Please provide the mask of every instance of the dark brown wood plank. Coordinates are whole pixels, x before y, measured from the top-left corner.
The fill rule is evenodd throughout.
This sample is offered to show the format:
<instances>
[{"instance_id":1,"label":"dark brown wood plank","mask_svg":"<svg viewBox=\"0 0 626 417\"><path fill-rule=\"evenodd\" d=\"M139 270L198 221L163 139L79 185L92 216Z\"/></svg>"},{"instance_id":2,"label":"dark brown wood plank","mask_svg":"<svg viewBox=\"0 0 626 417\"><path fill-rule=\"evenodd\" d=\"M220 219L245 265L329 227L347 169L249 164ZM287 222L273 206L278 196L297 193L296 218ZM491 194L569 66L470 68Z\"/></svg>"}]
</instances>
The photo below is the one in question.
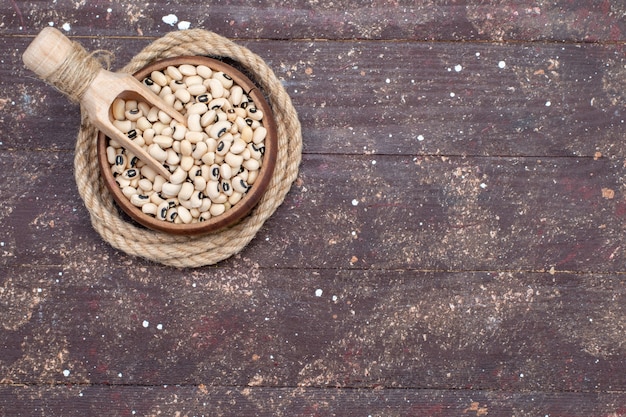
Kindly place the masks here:
<instances>
[{"instance_id":1,"label":"dark brown wood plank","mask_svg":"<svg viewBox=\"0 0 626 417\"><path fill-rule=\"evenodd\" d=\"M623 106L626 88L625 56L619 46L541 44L537 45L509 45L446 43L400 43L370 42L347 43L309 42L290 43L269 41L244 44L263 57L283 81L293 100L303 126L306 153L340 154L531 156L593 156L597 153L620 158L626 154L623 138L626 134L626 126ZM79 121L79 109L59 93L39 80L22 66L21 55L30 39L0 38L6 47L0 56L7 64L0 68L0 104L5 112L3 119L8 131L0 146L15 149L49 148L72 150ZM118 68L148 44L147 40L116 39L96 40L79 38L89 50L108 49L116 52Z\"/></svg>"},{"instance_id":2,"label":"dark brown wood plank","mask_svg":"<svg viewBox=\"0 0 626 417\"><path fill-rule=\"evenodd\" d=\"M233 267L185 271L85 262L75 266L2 268L3 337L1 361L4 383L91 385L207 385L223 387L317 387L492 390L518 392L621 392L626 388L624 345L626 286L621 275L546 273L442 273L438 272L304 269L295 275L292 269L264 268L243 259Z\"/></svg>"},{"instance_id":3,"label":"dark brown wood plank","mask_svg":"<svg viewBox=\"0 0 626 417\"><path fill-rule=\"evenodd\" d=\"M605 0L517 2L512 4L502 0L470 1L438 0L418 3L411 1L373 1L311 2L302 0L250 2L241 0L200 3L188 0L174 4L150 1L135 5L118 2L72 1L60 0L51 5L45 2L17 0L3 3L0 9L0 31L9 34L33 33L50 24L67 28L69 34L119 36L157 36L180 27L207 28L232 38L315 39L350 40L355 39L459 40L523 40L574 41L578 42L601 41L623 41L626 35L625 6L622 2ZM165 22L163 17L173 15L176 19Z\"/></svg>"},{"instance_id":4,"label":"dark brown wood plank","mask_svg":"<svg viewBox=\"0 0 626 417\"><path fill-rule=\"evenodd\" d=\"M353 268L440 270L538 271L555 270L583 272L624 272L626 242L623 231L625 213L623 191L624 166L622 160L603 158L479 158L445 157L305 155L299 179L284 203L244 251L242 255L264 267ZM1 222L0 237L4 262L13 265L53 265L82 264L92 258L95 264L111 259L133 262L146 266L151 264L113 250L92 230L85 207L77 193L73 175L73 152L33 152L13 151L0 153L0 165L7 174L0 186Z\"/></svg>"},{"instance_id":5,"label":"dark brown wood plank","mask_svg":"<svg viewBox=\"0 0 626 417\"><path fill-rule=\"evenodd\" d=\"M70 386L48 387L16 387L0 389L0 411L8 415L61 415L65 417L92 415L101 415L104 409L109 415L130 416L134 415L209 416L250 416L295 417L328 416L355 417L367 416L408 417L457 417L475 416L508 417L564 416L573 417L605 416L620 417L626 413L626 400L623 394L567 393L512 393L479 391L395 390L354 390L332 389L321 390L302 388L272 389L257 387L168 386L150 387L126 386Z\"/></svg>"}]
</instances>

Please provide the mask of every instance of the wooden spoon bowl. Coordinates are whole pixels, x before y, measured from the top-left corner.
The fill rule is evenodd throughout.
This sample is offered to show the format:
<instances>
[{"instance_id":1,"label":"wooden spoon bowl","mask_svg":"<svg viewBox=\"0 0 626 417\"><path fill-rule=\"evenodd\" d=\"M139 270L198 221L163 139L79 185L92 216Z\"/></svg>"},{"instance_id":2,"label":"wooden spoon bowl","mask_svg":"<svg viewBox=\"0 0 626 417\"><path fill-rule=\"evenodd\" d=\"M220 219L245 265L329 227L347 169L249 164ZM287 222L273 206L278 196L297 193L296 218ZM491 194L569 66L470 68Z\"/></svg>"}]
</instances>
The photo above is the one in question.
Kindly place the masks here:
<instances>
[{"instance_id":1,"label":"wooden spoon bowl","mask_svg":"<svg viewBox=\"0 0 626 417\"><path fill-rule=\"evenodd\" d=\"M236 84L240 86L252 100L257 108L263 112L262 124L268 130L264 142L265 150L262 160L262 164L257 178L239 202L223 213L201 222L185 224L161 220L145 213L138 207L132 204L128 198L123 194L114 177L106 154L109 138L102 132L98 132L97 145L97 151L99 167L106 186L111 193L118 206L133 219L142 225L151 229L177 235L199 235L211 233L235 224L247 216L257 204L265 192L272 177L276 161L278 141L275 121L272 114L271 108L262 93L250 79L234 67L218 60L202 56L182 56L154 62L133 74L140 82L154 71L163 71L169 66L177 67L184 64L199 65L204 65L215 71L221 71L230 76Z\"/></svg>"}]
</instances>

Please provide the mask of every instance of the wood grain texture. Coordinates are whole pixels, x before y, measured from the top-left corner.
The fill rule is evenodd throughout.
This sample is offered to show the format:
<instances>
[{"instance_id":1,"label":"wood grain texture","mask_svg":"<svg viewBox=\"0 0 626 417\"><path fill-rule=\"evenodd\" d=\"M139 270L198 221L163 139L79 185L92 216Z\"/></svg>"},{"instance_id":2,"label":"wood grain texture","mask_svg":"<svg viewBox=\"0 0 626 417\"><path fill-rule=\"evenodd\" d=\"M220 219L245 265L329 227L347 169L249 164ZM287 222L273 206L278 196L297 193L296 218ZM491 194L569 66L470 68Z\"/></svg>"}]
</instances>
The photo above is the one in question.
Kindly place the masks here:
<instances>
[{"instance_id":1,"label":"wood grain texture","mask_svg":"<svg viewBox=\"0 0 626 417\"><path fill-rule=\"evenodd\" d=\"M336 2L292 1L183 3L57 2L50 4L16 0L0 4L0 388L0 415L349 416L509 416L626 417L626 308L625 173L626 10L622 2L601 0L516 2L502 1ZM146 45L184 21L228 36L261 56L276 73L291 96L303 126L304 155L299 177L286 199L243 252L211 268L171 269L112 249L94 231L74 183L73 156L81 110L24 69L20 55L41 27L53 24L89 50L111 50L115 56L112 69L118 69ZM174 13L177 20L171 27L161 18Z\"/></svg>"},{"instance_id":2,"label":"wood grain texture","mask_svg":"<svg viewBox=\"0 0 626 417\"><path fill-rule=\"evenodd\" d=\"M302 0L251 2L242 0L202 3L186 0L175 5L152 1L136 5L115 1L103 3L86 1L77 3L66 0L58 0L52 10L47 3L17 0L3 3L0 10L0 30L7 34L21 34L35 31L51 23L59 27L65 26L71 34L99 36L159 36L163 33L187 24L191 27L209 28L230 38L277 39L319 39L342 40L366 39L385 40L393 39L458 41L479 40L499 41L510 40L532 41L537 40L586 42L623 40L626 33L625 6L620 2L604 0L586 0L573 2L568 0L524 2L465 0L390 1L382 0L367 2L356 0L329 2ZM162 19L173 14L176 18Z\"/></svg>"},{"instance_id":3,"label":"wood grain texture","mask_svg":"<svg viewBox=\"0 0 626 417\"><path fill-rule=\"evenodd\" d=\"M46 387L18 387L0 390L0 403L12 402L13 406L4 410L15 415L61 415L69 417L99 414L105 409L112 415L126 416L139 415L187 415L284 417L339 416L345 417L374 416L401 417L423 417L509 416L530 417L542 415L578 417L599 416L619 416L624 414L623 400L619 394L567 393L556 394L544 393L512 393L467 390L447 391L426 390L414 391L388 389L380 390L309 389L305 388L271 389L261 387L219 388L202 385L198 387L165 386L157 387L76 386Z\"/></svg>"}]
</instances>

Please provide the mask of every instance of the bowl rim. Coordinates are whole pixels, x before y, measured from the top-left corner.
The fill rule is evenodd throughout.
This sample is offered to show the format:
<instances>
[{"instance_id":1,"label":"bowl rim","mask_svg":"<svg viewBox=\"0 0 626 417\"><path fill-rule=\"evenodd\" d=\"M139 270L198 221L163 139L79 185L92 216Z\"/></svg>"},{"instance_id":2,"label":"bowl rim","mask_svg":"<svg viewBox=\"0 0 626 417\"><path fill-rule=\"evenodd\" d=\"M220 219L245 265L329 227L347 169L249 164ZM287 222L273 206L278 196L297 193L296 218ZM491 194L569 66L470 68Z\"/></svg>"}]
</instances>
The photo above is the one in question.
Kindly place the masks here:
<instances>
[{"instance_id":1,"label":"bowl rim","mask_svg":"<svg viewBox=\"0 0 626 417\"><path fill-rule=\"evenodd\" d=\"M97 157L100 171L105 184L119 207L134 220L140 224L150 229L177 235L201 235L216 232L240 221L249 214L258 203L268 187L275 169L278 150L278 143L276 122L270 105L267 101L260 88L238 69L220 60L205 56L191 56L187 55L163 59L152 62L134 73L133 76L141 81L155 70L163 70L169 66L179 66L184 64L201 65L206 65L214 71L220 71L230 76L236 84L242 87L256 105L263 113L263 126L267 129L267 133L264 144L265 150L261 167L257 178L243 198L223 214L213 217L205 221L187 224L179 224L161 220L144 213L139 207L135 206L124 195L116 182L107 159L106 150L108 139L102 132L98 131L97 144Z\"/></svg>"}]
</instances>

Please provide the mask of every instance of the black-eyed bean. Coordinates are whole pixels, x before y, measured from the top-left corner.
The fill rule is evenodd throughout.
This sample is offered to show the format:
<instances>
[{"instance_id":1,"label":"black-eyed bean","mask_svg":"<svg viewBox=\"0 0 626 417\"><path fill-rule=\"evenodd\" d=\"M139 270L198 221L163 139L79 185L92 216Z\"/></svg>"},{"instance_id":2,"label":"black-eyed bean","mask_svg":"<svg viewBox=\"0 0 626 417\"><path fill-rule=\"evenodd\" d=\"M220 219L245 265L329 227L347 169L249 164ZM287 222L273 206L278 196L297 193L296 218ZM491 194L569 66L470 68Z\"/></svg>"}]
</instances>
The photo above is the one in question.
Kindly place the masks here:
<instances>
[{"instance_id":1,"label":"black-eyed bean","mask_svg":"<svg viewBox=\"0 0 626 417\"><path fill-rule=\"evenodd\" d=\"M204 213L208 211L212 203L211 199L209 198L204 198L203 197L201 206L197 209L202 213Z\"/></svg>"},{"instance_id":2,"label":"black-eyed bean","mask_svg":"<svg viewBox=\"0 0 626 417\"><path fill-rule=\"evenodd\" d=\"M152 128L151 128L144 131L142 136L144 141L146 145L150 145L153 143L152 141L154 137L156 134L155 130Z\"/></svg>"},{"instance_id":3,"label":"black-eyed bean","mask_svg":"<svg viewBox=\"0 0 626 417\"><path fill-rule=\"evenodd\" d=\"M207 208L207 211L202 212L199 218L197 219L201 222L209 220L211 217L211 215Z\"/></svg>"},{"instance_id":4,"label":"black-eyed bean","mask_svg":"<svg viewBox=\"0 0 626 417\"><path fill-rule=\"evenodd\" d=\"M227 163L220 165L220 177L226 180L228 180L233 176L232 169Z\"/></svg>"},{"instance_id":5,"label":"black-eyed bean","mask_svg":"<svg viewBox=\"0 0 626 417\"><path fill-rule=\"evenodd\" d=\"M189 155L184 155L180 157L180 167L185 171L189 172L194 166L195 161L193 157Z\"/></svg>"},{"instance_id":6,"label":"black-eyed bean","mask_svg":"<svg viewBox=\"0 0 626 417\"><path fill-rule=\"evenodd\" d=\"M232 206L236 204L242 199L243 195L242 193L234 191L232 195L228 197L228 203Z\"/></svg>"},{"instance_id":7,"label":"black-eyed bean","mask_svg":"<svg viewBox=\"0 0 626 417\"><path fill-rule=\"evenodd\" d=\"M226 98L222 97L219 98L215 98L208 103L208 108L210 109L217 110L219 109L224 111L225 112L232 107L230 103Z\"/></svg>"},{"instance_id":8,"label":"black-eyed bean","mask_svg":"<svg viewBox=\"0 0 626 417\"><path fill-rule=\"evenodd\" d=\"M193 180L194 188L196 190L200 191L204 191L206 188L207 183L205 179L200 175L199 176L195 176Z\"/></svg>"},{"instance_id":9,"label":"black-eyed bean","mask_svg":"<svg viewBox=\"0 0 626 417\"><path fill-rule=\"evenodd\" d=\"M237 116L239 119L240 117L245 124L244 118L245 119L247 114L246 110L240 107L238 107L234 109L234 110L237 115Z\"/></svg>"},{"instance_id":10,"label":"black-eyed bean","mask_svg":"<svg viewBox=\"0 0 626 417\"><path fill-rule=\"evenodd\" d=\"M209 171L209 176L208 180L211 181L218 181L220 177L220 165L216 164L214 164L210 166ZM218 190L219 192L219 187Z\"/></svg>"},{"instance_id":11,"label":"black-eyed bean","mask_svg":"<svg viewBox=\"0 0 626 417\"><path fill-rule=\"evenodd\" d=\"M123 133L126 133L132 129L132 122L129 120L115 120L114 119L113 124L117 129Z\"/></svg>"},{"instance_id":12,"label":"black-eyed bean","mask_svg":"<svg viewBox=\"0 0 626 417\"><path fill-rule=\"evenodd\" d=\"M219 71L221 72L214 73L213 78L218 80L222 84L225 89L229 89L233 86L234 82L232 78L228 74L224 74L226 73Z\"/></svg>"},{"instance_id":13,"label":"black-eyed bean","mask_svg":"<svg viewBox=\"0 0 626 417\"><path fill-rule=\"evenodd\" d=\"M264 141L267 135L267 130L265 127L261 126L254 130L253 137L252 141L256 144L258 144Z\"/></svg>"},{"instance_id":14,"label":"black-eyed bean","mask_svg":"<svg viewBox=\"0 0 626 417\"><path fill-rule=\"evenodd\" d=\"M198 132L202 132L203 130L200 120L201 120L201 118L200 114L195 113L193 114L188 115L187 120L187 126L189 131Z\"/></svg>"},{"instance_id":15,"label":"black-eyed bean","mask_svg":"<svg viewBox=\"0 0 626 417\"><path fill-rule=\"evenodd\" d=\"M187 113L188 115L195 114L202 115L208 111L208 105L202 102L197 102L193 104L187 109ZM199 119L201 126L201 116Z\"/></svg>"},{"instance_id":16,"label":"black-eyed bean","mask_svg":"<svg viewBox=\"0 0 626 417\"><path fill-rule=\"evenodd\" d=\"M133 194L130 199L131 202L134 206L141 207L145 204L150 202L150 199L148 195L142 194Z\"/></svg>"},{"instance_id":17,"label":"black-eyed bean","mask_svg":"<svg viewBox=\"0 0 626 417\"><path fill-rule=\"evenodd\" d=\"M197 209L202 206L204 198L204 195L202 191L194 191L190 199L191 207L192 208Z\"/></svg>"},{"instance_id":18,"label":"black-eyed bean","mask_svg":"<svg viewBox=\"0 0 626 417\"><path fill-rule=\"evenodd\" d=\"M239 138L235 138L230 148L230 152L234 154L241 154L246 148L247 144L243 139Z\"/></svg>"},{"instance_id":19,"label":"black-eyed bean","mask_svg":"<svg viewBox=\"0 0 626 417\"><path fill-rule=\"evenodd\" d=\"M241 138L245 143L249 143L252 142L253 138L253 131L251 127L247 125L244 125L246 126L241 129L240 130Z\"/></svg>"},{"instance_id":20,"label":"black-eyed bean","mask_svg":"<svg viewBox=\"0 0 626 417\"><path fill-rule=\"evenodd\" d=\"M138 169L134 168L132 168L125 170L122 174L123 179L132 180L136 178L139 178L140 173Z\"/></svg>"},{"instance_id":21,"label":"black-eyed bean","mask_svg":"<svg viewBox=\"0 0 626 417\"><path fill-rule=\"evenodd\" d=\"M153 71L150 76L151 80L152 80L158 85L162 87L166 86L168 83L167 76L163 73L159 71Z\"/></svg>"},{"instance_id":22,"label":"black-eyed bean","mask_svg":"<svg viewBox=\"0 0 626 417\"><path fill-rule=\"evenodd\" d=\"M213 216L218 216L224 213L225 211L225 206L222 202L222 204L218 203L213 203L209 209L210 214Z\"/></svg>"},{"instance_id":23,"label":"black-eyed bean","mask_svg":"<svg viewBox=\"0 0 626 417\"><path fill-rule=\"evenodd\" d=\"M168 66L165 71L165 74L174 80L180 80L184 79L182 74L177 67L173 66Z\"/></svg>"},{"instance_id":24,"label":"black-eyed bean","mask_svg":"<svg viewBox=\"0 0 626 417\"><path fill-rule=\"evenodd\" d=\"M179 206L177 210L178 216L181 219L182 223L187 224L191 223L193 217L188 209L183 206Z\"/></svg>"},{"instance_id":25,"label":"black-eyed bean","mask_svg":"<svg viewBox=\"0 0 626 417\"><path fill-rule=\"evenodd\" d=\"M229 179L223 179L221 183L221 189L223 194L227 196L231 196L233 192L233 189L231 183ZM224 165L227 166L229 165Z\"/></svg>"},{"instance_id":26,"label":"black-eyed bean","mask_svg":"<svg viewBox=\"0 0 626 417\"><path fill-rule=\"evenodd\" d=\"M117 175L115 178L115 180L119 187L123 189L123 188L128 187L131 185L131 181L127 179L122 177L121 175Z\"/></svg>"},{"instance_id":27,"label":"black-eyed bean","mask_svg":"<svg viewBox=\"0 0 626 417\"><path fill-rule=\"evenodd\" d=\"M139 158L130 152L128 152L127 155L128 161L127 166L130 168L137 168L140 161Z\"/></svg>"},{"instance_id":28,"label":"black-eyed bean","mask_svg":"<svg viewBox=\"0 0 626 417\"><path fill-rule=\"evenodd\" d=\"M141 178L139 181L138 185L141 190L145 192L148 192L153 190L153 182L146 178Z\"/></svg>"},{"instance_id":29,"label":"black-eyed bean","mask_svg":"<svg viewBox=\"0 0 626 417\"><path fill-rule=\"evenodd\" d=\"M249 171L255 171L259 170L260 166L260 162L256 159L251 158L251 159L244 161L242 165L245 168Z\"/></svg>"},{"instance_id":30,"label":"black-eyed bean","mask_svg":"<svg viewBox=\"0 0 626 417\"><path fill-rule=\"evenodd\" d=\"M157 205L151 202L150 202L143 204L141 207L142 212L146 214L154 216L157 212Z\"/></svg>"},{"instance_id":31,"label":"black-eyed bean","mask_svg":"<svg viewBox=\"0 0 626 417\"><path fill-rule=\"evenodd\" d=\"M232 183L233 189L235 192L242 193L242 194L247 192L249 187L245 180L240 176L236 176L232 179Z\"/></svg>"},{"instance_id":32,"label":"black-eyed bean","mask_svg":"<svg viewBox=\"0 0 626 417\"><path fill-rule=\"evenodd\" d=\"M162 192L162 188L163 186L167 181L163 176L159 175L157 175L153 181L153 191L158 192L158 193Z\"/></svg>"},{"instance_id":33,"label":"black-eyed bean","mask_svg":"<svg viewBox=\"0 0 626 417\"><path fill-rule=\"evenodd\" d=\"M176 184L174 184L170 182L165 182L162 187L161 193L165 198L177 197L179 192L182 187L182 183Z\"/></svg>"},{"instance_id":34,"label":"black-eyed bean","mask_svg":"<svg viewBox=\"0 0 626 417\"><path fill-rule=\"evenodd\" d=\"M128 186L124 186L122 189L122 192L125 196L127 198L130 200L133 195L137 194L137 189L129 185Z\"/></svg>"},{"instance_id":35,"label":"black-eyed bean","mask_svg":"<svg viewBox=\"0 0 626 417\"><path fill-rule=\"evenodd\" d=\"M201 161L204 165L202 166L208 166L213 165L216 161L216 155L214 151L208 151L202 156Z\"/></svg>"},{"instance_id":36,"label":"black-eyed bean","mask_svg":"<svg viewBox=\"0 0 626 417\"><path fill-rule=\"evenodd\" d=\"M199 103L203 103L209 105L206 103L208 103L212 100L212 96L209 94L201 94L196 97L196 102ZM207 87L202 86L205 88Z\"/></svg>"},{"instance_id":37,"label":"black-eyed bean","mask_svg":"<svg viewBox=\"0 0 626 417\"><path fill-rule=\"evenodd\" d=\"M222 83L218 80L216 79L212 79L208 80L206 85L207 87L208 92L209 91L213 98L219 98L223 97L224 93L224 87Z\"/></svg>"},{"instance_id":38,"label":"black-eyed bean","mask_svg":"<svg viewBox=\"0 0 626 417\"><path fill-rule=\"evenodd\" d=\"M259 171L252 171L248 173L248 177L246 181L250 186L254 184L258 176Z\"/></svg>"},{"instance_id":39,"label":"black-eyed bean","mask_svg":"<svg viewBox=\"0 0 626 417\"><path fill-rule=\"evenodd\" d=\"M141 111L143 115L147 115L151 108L152 107L145 102L141 101L139 103L138 101L137 108Z\"/></svg>"},{"instance_id":40,"label":"black-eyed bean","mask_svg":"<svg viewBox=\"0 0 626 417\"><path fill-rule=\"evenodd\" d=\"M171 80L168 85L174 94L179 90L182 89L186 89L186 87L185 83L181 80Z\"/></svg>"},{"instance_id":41,"label":"black-eyed bean","mask_svg":"<svg viewBox=\"0 0 626 417\"><path fill-rule=\"evenodd\" d=\"M235 106L239 106L241 103L243 99L243 90L240 86L236 85L230 89L230 94L229 99L231 103Z\"/></svg>"},{"instance_id":42,"label":"black-eyed bean","mask_svg":"<svg viewBox=\"0 0 626 417\"><path fill-rule=\"evenodd\" d=\"M226 133L230 131L232 124L228 121L221 121L216 123L211 126L208 133L210 137L217 140L218 139L222 138Z\"/></svg>"},{"instance_id":43,"label":"black-eyed bean","mask_svg":"<svg viewBox=\"0 0 626 417\"><path fill-rule=\"evenodd\" d=\"M165 98L167 96L173 95L173 92L170 86L168 85L162 88L159 94L159 95L161 98Z\"/></svg>"},{"instance_id":44,"label":"black-eyed bean","mask_svg":"<svg viewBox=\"0 0 626 417\"><path fill-rule=\"evenodd\" d=\"M177 221L178 213L177 208L171 208L167 210L167 215L166 219L171 222L175 222Z\"/></svg>"},{"instance_id":45,"label":"black-eyed bean","mask_svg":"<svg viewBox=\"0 0 626 417\"><path fill-rule=\"evenodd\" d=\"M232 143L232 135L228 134L229 135L224 135L224 137L218 141L218 144L216 150L216 155L219 156L224 157L228 152Z\"/></svg>"},{"instance_id":46,"label":"black-eyed bean","mask_svg":"<svg viewBox=\"0 0 626 417\"><path fill-rule=\"evenodd\" d=\"M159 111L160 110L156 107L152 107L148 113L146 114L146 118L152 123L156 122L160 119L158 117Z\"/></svg>"},{"instance_id":47,"label":"black-eyed bean","mask_svg":"<svg viewBox=\"0 0 626 417\"><path fill-rule=\"evenodd\" d=\"M197 84L189 85L187 89L189 93L193 96L195 96L198 102L207 102L211 100L208 98L210 97L206 96L207 88L201 83ZM200 98L200 96L205 96L205 100L203 101Z\"/></svg>"},{"instance_id":48,"label":"black-eyed bean","mask_svg":"<svg viewBox=\"0 0 626 417\"><path fill-rule=\"evenodd\" d=\"M157 175L155 170L150 167L146 165L145 165L141 167L140 172L142 176L148 179L153 182L154 182L155 178Z\"/></svg>"},{"instance_id":49,"label":"black-eyed bean","mask_svg":"<svg viewBox=\"0 0 626 417\"><path fill-rule=\"evenodd\" d=\"M125 102L122 98L118 98L113 101L113 102L111 106L111 111L114 119L119 121L123 121L125 118Z\"/></svg>"},{"instance_id":50,"label":"black-eyed bean","mask_svg":"<svg viewBox=\"0 0 626 417\"><path fill-rule=\"evenodd\" d=\"M263 117L263 112L255 107L248 107L247 112L249 118L256 121L260 121Z\"/></svg>"},{"instance_id":51,"label":"black-eyed bean","mask_svg":"<svg viewBox=\"0 0 626 417\"><path fill-rule=\"evenodd\" d=\"M180 112L185 108L185 105L179 100L175 100L174 104L173 105L174 109Z\"/></svg>"},{"instance_id":52,"label":"black-eyed bean","mask_svg":"<svg viewBox=\"0 0 626 417\"><path fill-rule=\"evenodd\" d=\"M187 140L192 144L196 144L204 139L204 132L188 131L185 135L185 139Z\"/></svg>"},{"instance_id":53,"label":"black-eyed bean","mask_svg":"<svg viewBox=\"0 0 626 417\"><path fill-rule=\"evenodd\" d=\"M156 135L153 139L153 143L159 145L162 149L166 149L171 147L173 143L173 138L170 136L159 134L160 135Z\"/></svg>"},{"instance_id":54,"label":"black-eyed bean","mask_svg":"<svg viewBox=\"0 0 626 417\"><path fill-rule=\"evenodd\" d=\"M158 144L152 143L154 144L149 145L148 149L148 153L155 159L160 162L165 162L167 158L167 152L161 148Z\"/></svg>"},{"instance_id":55,"label":"black-eyed bean","mask_svg":"<svg viewBox=\"0 0 626 417\"><path fill-rule=\"evenodd\" d=\"M176 123L174 126L174 131L172 135L173 139L177 140L178 141L183 140L187 131L187 127L184 125L180 123Z\"/></svg>"},{"instance_id":56,"label":"black-eyed bean","mask_svg":"<svg viewBox=\"0 0 626 417\"><path fill-rule=\"evenodd\" d=\"M204 194L213 201L216 201L219 197L221 193L220 182L216 180L210 180L207 184Z\"/></svg>"},{"instance_id":57,"label":"black-eyed bean","mask_svg":"<svg viewBox=\"0 0 626 417\"><path fill-rule=\"evenodd\" d=\"M217 115L217 111L215 110L209 110L201 116L201 126L204 128L218 121Z\"/></svg>"},{"instance_id":58,"label":"black-eyed bean","mask_svg":"<svg viewBox=\"0 0 626 417\"><path fill-rule=\"evenodd\" d=\"M180 153L184 156L188 156L192 154L193 150L193 146L191 142L187 139L183 139L180 143Z\"/></svg>"},{"instance_id":59,"label":"black-eyed bean","mask_svg":"<svg viewBox=\"0 0 626 417\"><path fill-rule=\"evenodd\" d=\"M174 149L170 148L166 150L167 156L166 160L165 162L170 166L174 166L179 165L181 159L179 155Z\"/></svg>"},{"instance_id":60,"label":"black-eyed bean","mask_svg":"<svg viewBox=\"0 0 626 417\"><path fill-rule=\"evenodd\" d=\"M116 154L115 159L115 166L117 170L122 170L116 172L121 173L126 169L128 162L128 158L126 154L120 153L121 154Z\"/></svg>"},{"instance_id":61,"label":"black-eyed bean","mask_svg":"<svg viewBox=\"0 0 626 417\"><path fill-rule=\"evenodd\" d=\"M160 220L166 220L168 211L170 208L169 204L166 200L164 202L158 205L157 210L156 217Z\"/></svg>"},{"instance_id":62,"label":"black-eyed bean","mask_svg":"<svg viewBox=\"0 0 626 417\"><path fill-rule=\"evenodd\" d=\"M196 73L205 79L209 79L212 77L213 71L208 67L204 65L198 65L196 68Z\"/></svg>"},{"instance_id":63,"label":"black-eyed bean","mask_svg":"<svg viewBox=\"0 0 626 417\"><path fill-rule=\"evenodd\" d=\"M164 202L166 202L159 194L158 192L154 192L150 194L150 202L156 204L154 205L158 206Z\"/></svg>"},{"instance_id":64,"label":"black-eyed bean","mask_svg":"<svg viewBox=\"0 0 626 417\"><path fill-rule=\"evenodd\" d=\"M129 120L135 122L140 118L144 115L143 114L141 110L137 108L133 108L135 109L130 109L125 111L124 117Z\"/></svg>"},{"instance_id":65,"label":"black-eyed bean","mask_svg":"<svg viewBox=\"0 0 626 417\"><path fill-rule=\"evenodd\" d=\"M173 184L181 184L186 180L187 176L187 172L184 170L179 166L175 170L171 175L170 178L170 182Z\"/></svg>"},{"instance_id":66,"label":"black-eyed bean","mask_svg":"<svg viewBox=\"0 0 626 417\"><path fill-rule=\"evenodd\" d=\"M136 124L136 128L142 131L142 132L148 129L152 128L152 123L144 116L143 116L138 119L137 120Z\"/></svg>"},{"instance_id":67,"label":"black-eyed bean","mask_svg":"<svg viewBox=\"0 0 626 417\"><path fill-rule=\"evenodd\" d=\"M169 93L171 94L166 94L162 95L162 98L163 100L167 105L174 106L174 104L176 100L176 98L173 93Z\"/></svg>"},{"instance_id":68,"label":"black-eyed bean","mask_svg":"<svg viewBox=\"0 0 626 417\"><path fill-rule=\"evenodd\" d=\"M158 113L158 118L162 123L167 125L168 124L172 121L172 117L164 111L160 110ZM170 103L173 104L173 103L174 102Z\"/></svg>"},{"instance_id":69,"label":"black-eyed bean","mask_svg":"<svg viewBox=\"0 0 626 417\"><path fill-rule=\"evenodd\" d=\"M244 162L244 159L242 155L234 154L230 152L224 156L224 162L226 163L221 166L229 166L232 170L235 175L239 172L240 168Z\"/></svg>"},{"instance_id":70,"label":"black-eyed bean","mask_svg":"<svg viewBox=\"0 0 626 417\"><path fill-rule=\"evenodd\" d=\"M192 183L188 182L184 182L181 186L178 196L179 200L189 200L194 192L195 190L194 186Z\"/></svg>"},{"instance_id":71,"label":"black-eyed bean","mask_svg":"<svg viewBox=\"0 0 626 417\"><path fill-rule=\"evenodd\" d=\"M224 110L220 108L221 109L215 109L216 111L216 123L222 121L227 121L227 114Z\"/></svg>"},{"instance_id":72,"label":"black-eyed bean","mask_svg":"<svg viewBox=\"0 0 626 417\"><path fill-rule=\"evenodd\" d=\"M175 93L175 97L183 103L188 103L191 99L191 95L187 89L185 88L179 88Z\"/></svg>"},{"instance_id":73,"label":"black-eyed bean","mask_svg":"<svg viewBox=\"0 0 626 417\"><path fill-rule=\"evenodd\" d=\"M202 156L206 153L208 152L208 146L206 142L202 141L196 143L195 148L191 154L191 155L194 159L195 160L201 160Z\"/></svg>"},{"instance_id":74,"label":"black-eyed bean","mask_svg":"<svg viewBox=\"0 0 626 417\"><path fill-rule=\"evenodd\" d=\"M250 143L247 148L250 152L250 156L253 160L254 159L260 160L263 156L265 148L265 147L261 145L257 145L253 143ZM251 158L246 158L246 159L250 159Z\"/></svg>"},{"instance_id":75,"label":"black-eyed bean","mask_svg":"<svg viewBox=\"0 0 626 417\"><path fill-rule=\"evenodd\" d=\"M178 69L183 76L192 76L197 74L197 71L196 66L189 64L183 64L178 67Z\"/></svg>"},{"instance_id":76,"label":"black-eyed bean","mask_svg":"<svg viewBox=\"0 0 626 417\"><path fill-rule=\"evenodd\" d=\"M109 165L113 165L115 164L117 152L116 149L109 145L106 149L107 159Z\"/></svg>"},{"instance_id":77,"label":"black-eyed bean","mask_svg":"<svg viewBox=\"0 0 626 417\"><path fill-rule=\"evenodd\" d=\"M203 85L203 81L204 81L202 77L197 75L191 75L184 78L184 80L185 84L189 87L195 85Z\"/></svg>"}]
</instances>

